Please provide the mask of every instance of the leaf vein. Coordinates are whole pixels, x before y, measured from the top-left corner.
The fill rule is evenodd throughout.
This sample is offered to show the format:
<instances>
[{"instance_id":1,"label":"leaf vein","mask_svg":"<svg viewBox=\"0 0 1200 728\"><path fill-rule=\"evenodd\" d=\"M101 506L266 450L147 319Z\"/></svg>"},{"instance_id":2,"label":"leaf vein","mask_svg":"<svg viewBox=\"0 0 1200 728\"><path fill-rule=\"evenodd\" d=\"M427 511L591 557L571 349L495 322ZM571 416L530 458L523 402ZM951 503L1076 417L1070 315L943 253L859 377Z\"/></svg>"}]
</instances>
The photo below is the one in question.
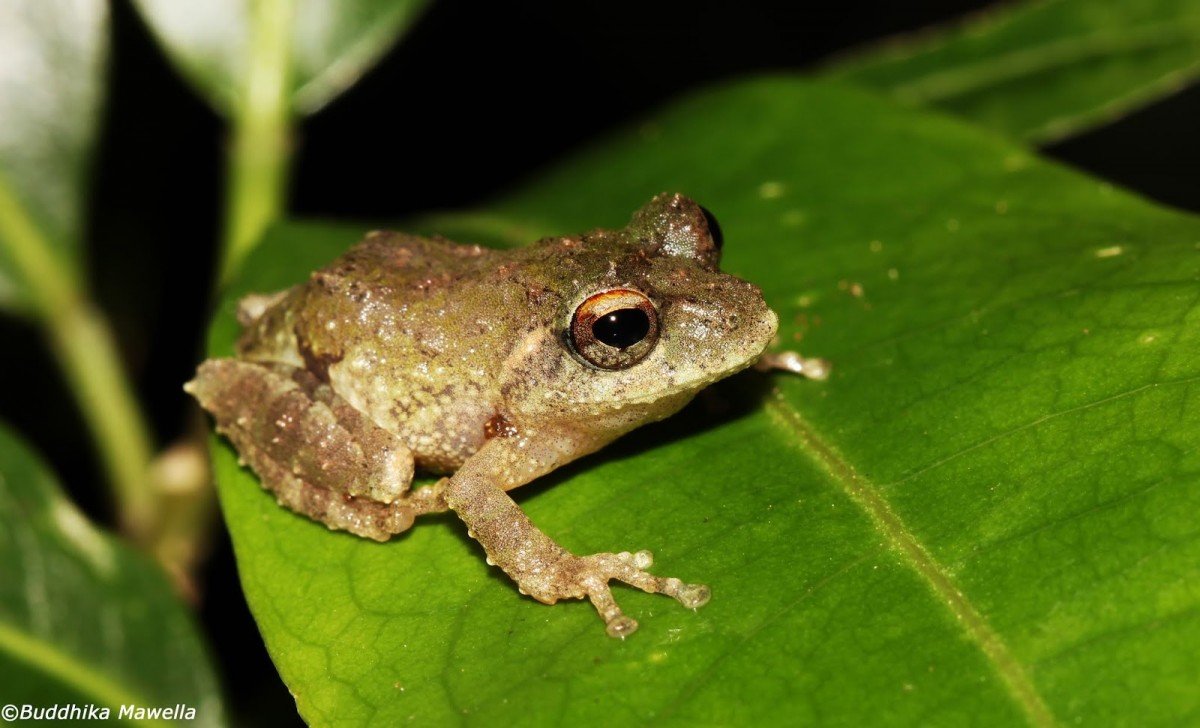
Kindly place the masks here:
<instances>
[{"instance_id":1,"label":"leaf vein","mask_svg":"<svg viewBox=\"0 0 1200 728\"><path fill-rule=\"evenodd\" d=\"M860 476L849 462L829 444L823 441L795 409L777 391L767 404L795 435L802 446L815 461L829 472L834 480L858 506L864 510L888 543L905 557L912 568L944 603L960 624L970 639L976 643L1005 685L1014 701L1034 726L1055 726L1057 722L1021 663L963 592L958 587L942 565L929 553L900 517L892 510L873 484Z\"/></svg>"},{"instance_id":2,"label":"leaf vein","mask_svg":"<svg viewBox=\"0 0 1200 728\"><path fill-rule=\"evenodd\" d=\"M742 636L738 643L727 650L684 686L657 717L664 721L669 721L681 707L687 705L700 687L711 682L719 664L725 659L747 646L752 644L766 628L776 623L811 598L836 579L853 570L877 555L882 548L872 548L830 572L777 611L764 619Z\"/></svg>"},{"instance_id":3,"label":"leaf vein","mask_svg":"<svg viewBox=\"0 0 1200 728\"><path fill-rule=\"evenodd\" d=\"M1183 385L1200 381L1200 377L1192 377L1187 379L1163 382L1153 382L1091 402L1078 405L1059 411L1048 413L1016 427L997 433L914 471L896 480L876 486L880 489L890 488L903 484L970 453L1016 434L1061 417L1077 413L1136 395L1144 391L1164 386Z\"/></svg>"}]
</instances>

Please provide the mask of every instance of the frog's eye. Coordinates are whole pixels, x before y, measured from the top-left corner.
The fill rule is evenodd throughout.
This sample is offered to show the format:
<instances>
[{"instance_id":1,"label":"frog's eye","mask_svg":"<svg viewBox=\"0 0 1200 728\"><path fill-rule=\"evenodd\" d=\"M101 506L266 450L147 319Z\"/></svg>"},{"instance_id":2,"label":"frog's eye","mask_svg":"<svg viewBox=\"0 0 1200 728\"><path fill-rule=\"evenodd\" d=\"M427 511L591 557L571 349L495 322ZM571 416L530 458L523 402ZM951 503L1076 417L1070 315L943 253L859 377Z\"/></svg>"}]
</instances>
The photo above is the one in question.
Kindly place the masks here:
<instances>
[{"instance_id":1,"label":"frog's eye","mask_svg":"<svg viewBox=\"0 0 1200 728\"><path fill-rule=\"evenodd\" d=\"M570 324L569 337L572 347L583 359L599 368L613 370L629 367L641 360L652 350L658 338L659 326L657 311L648 297L638 291L626 289L615 289L594 294L581 303L575 311Z\"/></svg>"},{"instance_id":2,"label":"frog's eye","mask_svg":"<svg viewBox=\"0 0 1200 728\"><path fill-rule=\"evenodd\" d=\"M710 236L716 249L721 250L723 246L723 233L717 220L711 211L700 205L700 209L704 216L708 226Z\"/></svg>"}]
</instances>

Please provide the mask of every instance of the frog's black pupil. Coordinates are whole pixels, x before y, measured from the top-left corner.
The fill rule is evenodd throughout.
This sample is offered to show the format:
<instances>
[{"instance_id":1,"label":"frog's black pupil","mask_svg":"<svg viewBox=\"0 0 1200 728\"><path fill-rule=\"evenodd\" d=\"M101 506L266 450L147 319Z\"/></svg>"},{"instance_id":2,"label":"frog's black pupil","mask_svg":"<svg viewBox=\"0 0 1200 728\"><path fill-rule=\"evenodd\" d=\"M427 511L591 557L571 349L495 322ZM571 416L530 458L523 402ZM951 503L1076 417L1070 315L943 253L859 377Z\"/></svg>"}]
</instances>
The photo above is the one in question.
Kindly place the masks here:
<instances>
[{"instance_id":1,"label":"frog's black pupil","mask_svg":"<svg viewBox=\"0 0 1200 728\"><path fill-rule=\"evenodd\" d=\"M715 245L716 249L720 250L723 246L723 234L719 224L715 217L707 208L700 207L706 219L708 226L710 235Z\"/></svg>"},{"instance_id":2,"label":"frog's black pupil","mask_svg":"<svg viewBox=\"0 0 1200 728\"><path fill-rule=\"evenodd\" d=\"M650 320L645 312L637 308L621 308L610 312L598 318L592 325L592 331L596 340L606 345L621 349L627 348L643 340L650 330Z\"/></svg>"}]
</instances>

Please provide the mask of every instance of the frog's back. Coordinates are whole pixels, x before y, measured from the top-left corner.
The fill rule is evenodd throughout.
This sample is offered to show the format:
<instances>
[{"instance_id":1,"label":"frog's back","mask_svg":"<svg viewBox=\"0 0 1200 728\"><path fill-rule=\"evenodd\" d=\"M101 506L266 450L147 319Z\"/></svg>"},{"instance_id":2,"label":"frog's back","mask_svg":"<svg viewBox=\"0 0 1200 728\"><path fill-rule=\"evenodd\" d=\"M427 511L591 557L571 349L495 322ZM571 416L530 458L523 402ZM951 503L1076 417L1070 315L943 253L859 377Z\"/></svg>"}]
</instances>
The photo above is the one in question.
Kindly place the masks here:
<instances>
[{"instance_id":1,"label":"frog's back","mask_svg":"<svg viewBox=\"0 0 1200 728\"><path fill-rule=\"evenodd\" d=\"M502 397L496 371L515 341L511 323L524 315L511 309L528 305L523 288L505 277L506 252L397 233L373 233L329 266L314 273L307 282L290 290L247 327L238 351L244 358L282 362L309 369L350 404L405 441L413 451L419 468L451 472L484 443L487 423L495 420Z\"/></svg>"},{"instance_id":2,"label":"frog's back","mask_svg":"<svg viewBox=\"0 0 1200 728\"><path fill-rule=\"evenodd\" d=\"M429 289L433 281L444 280L454 272L468 275L482 266L487 266L497 251L477 245L455 243L440 237L428 238L399 232L373 231L331 264L313 274L312 278L326 285L343 285L360 288L377 288L390 287L397 290L410 286L418 291Z\"/></svg>"}]
</instances>

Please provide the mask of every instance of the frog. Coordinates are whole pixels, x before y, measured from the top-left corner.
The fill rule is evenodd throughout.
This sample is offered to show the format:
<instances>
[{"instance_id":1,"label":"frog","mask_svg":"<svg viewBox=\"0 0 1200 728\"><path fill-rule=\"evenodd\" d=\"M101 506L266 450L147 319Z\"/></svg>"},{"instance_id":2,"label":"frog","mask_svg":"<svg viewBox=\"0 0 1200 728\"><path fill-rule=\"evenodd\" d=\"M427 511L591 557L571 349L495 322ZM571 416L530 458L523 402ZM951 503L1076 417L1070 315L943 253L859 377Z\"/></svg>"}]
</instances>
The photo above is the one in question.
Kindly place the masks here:
<instances>
[{"instance_id":1,"label":"frog","mask_svg":"<svg viewBox=\"0 0 1200 728\"><path fill-rule=\"evenodd\" d=\"M375 231L300 284L276 293L249 295L239 303L238 318L243 328L234 357L206 359L184 388L211 414L219 431L281 505L334 529L382 542L406 531L423 515L452 511L482 547L488 564L502 569L525 595L549 605L565 599L590 599L610 635L624 639L639 627L617 604L609 584L617 581L696 609L710 600L709 586L652 574L653 554L647 550L574 554L537 528L509 492L605 446L638 427L674 415L705 387L750 366L786 369L818 380L828 373L828 363L789 352L767 353L779 323L757 286L719 270L724 236L712 213L681 193L662 193L637 210L625 227L547 238L527 246L504 250L396 232ZM417 471L441 477L429 486L412 487Z\"/></svg>"}]
</instances>

